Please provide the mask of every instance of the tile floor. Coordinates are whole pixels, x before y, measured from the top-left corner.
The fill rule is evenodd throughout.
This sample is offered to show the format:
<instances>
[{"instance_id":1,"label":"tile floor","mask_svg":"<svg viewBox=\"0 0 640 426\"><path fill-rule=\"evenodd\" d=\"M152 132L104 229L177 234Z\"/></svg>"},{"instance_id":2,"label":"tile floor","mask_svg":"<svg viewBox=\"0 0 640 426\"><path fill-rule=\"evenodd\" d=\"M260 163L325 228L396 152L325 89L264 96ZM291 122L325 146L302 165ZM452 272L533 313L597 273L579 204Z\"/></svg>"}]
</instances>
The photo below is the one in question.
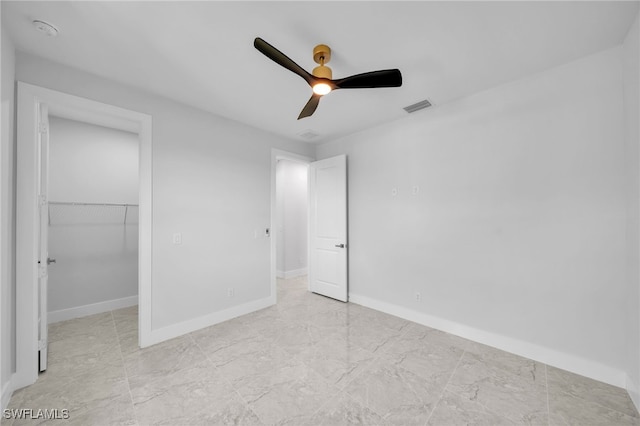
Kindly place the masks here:
<instances>
[{"instance_id":1,"label":"tile floor","mask_svg":"<svg viewBox=\"0 0 640 426\"><path fill-rule=\"evenodd\" d=\"M640 425L640 418L626 391L353 304L344 304L307 292L304 278L278 281L278 305L142 350L137 348L137 311L135 307L54 324L50 328L50 366L34 385L15 393L8 408L68 408L70 420L51 420L50 424L104 425L121 424L207 425L224 424L259 425L329 425L352 424L381 425L491 425L514 424L549 425ZM3 424L38 424L21 420L3 420Z\"/></svg>"}]
</instances>

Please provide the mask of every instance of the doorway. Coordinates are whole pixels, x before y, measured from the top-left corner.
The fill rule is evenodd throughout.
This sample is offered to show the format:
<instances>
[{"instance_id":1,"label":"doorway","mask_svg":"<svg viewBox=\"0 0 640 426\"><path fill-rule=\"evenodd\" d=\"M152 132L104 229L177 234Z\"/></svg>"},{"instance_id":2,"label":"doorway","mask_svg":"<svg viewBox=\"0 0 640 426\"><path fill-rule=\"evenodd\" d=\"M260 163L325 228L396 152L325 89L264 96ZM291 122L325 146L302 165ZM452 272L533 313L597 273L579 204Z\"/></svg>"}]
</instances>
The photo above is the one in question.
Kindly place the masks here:
<instances>
[{"instance_id":1,"label":"doorway","mask_svg":"<svg viewBox=\"0 0 640 426\"><path fill-rule=\"evenodd\" d=\"M151 235L152 223L151 208L152 204L151 155L151 116L25 83L18 82L17 134L18 140L17 164L16 295L16 371L12 385L17 389L34 383L38 376L41 348L47 346L46 335L40 340L42 327L47 324L47 309L40 309L47 303L46 286L42 282L48 280L48 264L50 259L45 249L49 244L41 244L43 230L48 230L49 198L47 192L46 164L41 161L49 156L42 151L49 134L49 115L119 130L136 133L139 139L138 156L139 173L138 276L139 311L138 322L139 336L138 343L142 348L150 342L151 327L150 296L151 286Z\"/></svg>"},{"instance_id":2,"label":"doorway","mask_svg":"<svg viewBox=\"0 0 640 426\"><path fill-rule=\"evenodd\" d=\"M283 184L278 178L278 160L287 160L304 164L306 168L307 188L307 266L306 290L344 302L348 301L347 187L347 155L340 155L317 161L299 155L272 149L271 186L271 229L279 230L280 220L277 199L278 188ZM279 271L283 276L287 270L278 270L278 238L271 238L271 296L273 304L277 303L278 293L277 278Z\"/></svg>"},{"instance_id":3,"label":"doorway","mask_svg":"<svg viewBox=\"0 0 640 426\"><path fill-rule=\"evenodd\" d=\"M271 292L273 303L277 303L278 284L283 284L287 280L295 281L299 287L301 279L307 289L306 277L308 270L308 168L313 159L288 152L272 149L272 158L271 229L274 230L271 241Z\"/></svg>"},{"instance_id":4,"label":"doorway","mask_svg":"<svg viewBox=\"0 0 640 426\"><path fill-rule=\"evenodd\" d=\"M276 168L276 214L277 218L276 235L276 274L278 278L286 280L306 276L308 265L308 163L279 158Z\"/></svg>"},{"instance_id":5,"label":"doorway","mask_svg":"<svg viewBox=\"0 0 640 426\"><path fill-rule=\"evenodd\" d=\"M48 255L50 259L47 308L49 324L136 305L138 301L138 220L139 135L135 133L91 124L49 114Z\"/></svg>"}]
</instances>

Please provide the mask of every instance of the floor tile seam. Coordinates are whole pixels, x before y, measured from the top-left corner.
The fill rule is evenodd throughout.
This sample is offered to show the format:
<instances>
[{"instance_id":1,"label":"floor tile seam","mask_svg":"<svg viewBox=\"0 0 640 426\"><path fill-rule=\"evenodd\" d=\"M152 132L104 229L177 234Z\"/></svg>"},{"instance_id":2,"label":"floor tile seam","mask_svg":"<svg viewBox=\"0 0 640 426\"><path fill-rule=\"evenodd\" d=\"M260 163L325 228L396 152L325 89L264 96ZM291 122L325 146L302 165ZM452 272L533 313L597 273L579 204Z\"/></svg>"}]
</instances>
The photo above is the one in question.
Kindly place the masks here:
<instances>
[{"instance_id":1,"label":"floor tile seam","mask_svg":"<svg viewBox=\"0 0 640 426\"><path fill-rule=\"evenodd\" d=\"M263 425L267 425L267 422L266 422L253 410L249 404L236 388L232 385L232 388L234 393L245 406L245 408L255 415L258 419Z\"/></svg>"},{"instance_id":2,"label":"floor tile seam","mask_svg":"<svg viewBox=\"0 0 640 426\"><path fill-rule=\"evenodd\" d=\"M344 384L340 390L345 391L348 385L354 381L357 378L361 376L366 372L369 371L379 358L377 358L375 353L373 353L374 356L369 360L365 366Z\"/></svg>"},{"instance_id":3,"label":"floor tile seam","mask_svg":"<svg viewBox=\"0 0 640 426\"><path fill-rule=\"evenodd\" d=\"M499 412L478 401L473 401L473 403L483 408L486 412L507 420L515 425L522 422L518 419L514 419L510 416ZM445 393L450 393L455 395L463 399L468 399L464 395L451 389L444 389L443 397ZM438 403L441 401L439 399Z\"/></svg>"},{"instance_id":4,"label":"floor tile seam","mask_svg":"<svg viewBox=\"0 0 640 426\"><path fill-rule=\"evenodd\" d=\"M377 359L374 355L374 357L370 359L366 366L362 368L362 370L358 372L352 377L342 385L337 385L337 383L333 383L328 379L327 379L313 366L309 363L305 362L305 359L300 358L300 362L305 366L320 376L331 386L336 388L340 392L345 392L346 394L346 389L349 384L354 380L361 375L371 367Z\"/></svg>"},{"instance_id":5,"label":"floor tile seam","mask_svg":"<svg viewBox=\"0 0 640 426\"><path fill-rule=\"evenodd\" d=\"M314 418L316 415L320 413L322 409L323 409L330 404L329 403L336 399L339 394L343 393L348 396L346 397L353 398L349 395L342 389L337 388L337 386L333 385L331 386L338 390L338 392L334 394L330 395L330 397L325 400L322 404L308 416L306 416L310 419Z\"/></svg>"},{"instance_id":6,"label":"floor tile seam","mask_svg":"<svg viewBox=\"0 0 640 426\"><path fill-rule=\"evenodd\" d=\"M137 416L134 402L130 383L128 374L126 369L123 352L122 351L122 346L120 340L120 336L117 330L113 313L113 311L110 311L113 325L117 338L120 355L120 358L122 362L122 367L125 377L127 387L131 403L133 416L134 416L134 420L136 425L140 425Z\"/></svg>"},{"instance_id":7,"label":"floor tile seam","mask_svg":"<svg viewBox=\"0 0 640 426\"><path fill-rule=\"evenodd\" d=\"M375 407L370 406L367 400L361 399L353 395L345 388L343 391L347 396L357 402L362 404L362 406L368 409L377 415L382 419L386 418L384 417L389 413L382 413L379 411L375 409Z\"/></svg>"},{"instance_id":8,"label":"floor tile seam","mask_svg":"<svg viewBox=\"0 0 640 426\"><path fill-rule=\"evenodd\" d=\"M408 324L404 326L400 329L394 327L390 327L383 324L377 324L372 321L369 321L365 318L356 318L353 325L360 326L364 326L368 327L371 326L375 326L379 329L383 329L386 331L392 332L399 337L402 337L406 333L408 328Z\"/></svg>"},{"instance_id":9,"label":"floor tile seam","mask_svg":"<svg viewBox=\"0 0 640 426\"><path fill-rule=\"evenodd\" d=\"M379 416L383 420L388 413L383 413L377 410L369 404L366 399L361 399L356 396L351 394L347 389L348 386L345 386L342 390L346 395L357 402L362 404L363 406ZM365 370L371 368L375 363L382 360L378 358L374 358L367 368L360 374L363 374Z\"/></svg>"},{"instance_id":10,"label":"floor tile seam","mask_svg":"<svg viewBox=\"0 0 640 426\"><path fill-rule=\"evenodd\" d=\"M202 348L197 341L190 332L189 336L198 349L202 352L209 365L209 368L213 368L227 385L232 389L234 393L244 405L246 409L253 413L260 421L261 423L266 424L260 416L253 410L245 399L240 393L234 384L225 377L219 370L215 365L208 355Z\"/></svg>"},{"instance_id":11,"label":"floor tile seam","mask_svg":"<svg viewBox=\"0 0 640 426\"><path fill-rule=\"evenodd\" d=\"M633 419L640 420L640 414L632 415L628 414L610 406L601 403L597 401L587 399L577 395L567 392L563 390L559 390L559 394L560 393L564 394L572 398L578 399L589 404L594 404L605 409L609 410L622 415Z\"/></svg>"},{"instance_id":12,"label":"floor tile seam","mask_svg":"<svg viewBox=\"0 0 640 426\"><path fill-rule=\"evenodd\" d=\"M251 406L243 396L240 392L240 388L236 387L232 382L231 386L240 399L251 412L254 413L263 424L267 425L268 423L263 420L251 407ZM326 379L312 368L300 360L296 359L298 362L316 374L320 379L324 381L328 388L333 388L339 392L343 392L338 387L332 384ZM320 409L327 405L331 398L327 398L327 400L317 409L310 415L307 417L311 418L320 411ZM294 382L300 382L303 380L295 379ZM291 356L295 358L294 354Z\"/></svg>"},{"instance_id":13,"label":"floor tile seam","mask_svg":"<svg viewBox=\"0 0 640 426\"><path fill-rule=\"evenodd\" d=\"M551 426L550 415L549 393L548 376L548 369L546 364L544 364L545 370L545 384L546 392L547 412L548 420L547 422L548 426Z\"/></svg>"},{"instance_id":14,"label":"floor tile seam","mask_svg":"<svg viewBox=\"0 0 640 426\"><path fill-rule=\"evenodd\" d=\"M463 357L467 350L463 350L463 351L459 358L448 379L441 391L439 397L434 405L425 422L425 425L428 425L429 422L438 405L439 405L451 381L457 370L457 369L461 362Z\"/></svg>"},{"instance_id":15,"label":"floor tile seam","mask_svg":"<svg viewBox=\"0 0 640 426\"><path fill-rule=\"evenodd\" d=\"M475 403L482 407L487 411L494 414L506 419L514 423L518 423L522 420L518 419L515 419L505 413L498 412L486 405L476 400ZM465 399L465 396L458 392L452 389L447 389L450 382L448 382L444 390L457 395ZM515 375L507 370L501 367L494 366L491 367L499 372L506 373L510 375ZM550 415L547 409L547 421L549 422ZM545 364L539 363L542 365L547 365ZM456 369L459 367L457 365Z\"/></svg>"}]
</instances>

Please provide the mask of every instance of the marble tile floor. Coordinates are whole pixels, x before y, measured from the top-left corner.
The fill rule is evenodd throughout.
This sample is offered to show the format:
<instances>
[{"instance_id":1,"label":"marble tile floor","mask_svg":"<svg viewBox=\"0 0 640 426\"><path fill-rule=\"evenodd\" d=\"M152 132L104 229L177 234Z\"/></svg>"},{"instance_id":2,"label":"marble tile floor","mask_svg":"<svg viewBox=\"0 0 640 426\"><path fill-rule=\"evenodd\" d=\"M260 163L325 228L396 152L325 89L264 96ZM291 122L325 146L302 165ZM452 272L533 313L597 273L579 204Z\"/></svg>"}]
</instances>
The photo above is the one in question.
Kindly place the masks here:
<instances>
[{"instance_id":1,"label":"marble tile floor","mask_svg":"<svg viewBox=\"0 0 640 426\"><path fill-rule=\"evenodd\" d=\"M106 425L332 425L353 424L376 425L492 425L515 424L540 425L640 425L638 413L624 390L366 308L335 301L307 292L305 278L278 281L278 305L141 350L137 346L137 307L133 307L54 324L50 328L49 369L31 386L13 393L8 409L69 409L69 420L2 420L2 425L45 424Z\"/></svg>"}]
</instances>

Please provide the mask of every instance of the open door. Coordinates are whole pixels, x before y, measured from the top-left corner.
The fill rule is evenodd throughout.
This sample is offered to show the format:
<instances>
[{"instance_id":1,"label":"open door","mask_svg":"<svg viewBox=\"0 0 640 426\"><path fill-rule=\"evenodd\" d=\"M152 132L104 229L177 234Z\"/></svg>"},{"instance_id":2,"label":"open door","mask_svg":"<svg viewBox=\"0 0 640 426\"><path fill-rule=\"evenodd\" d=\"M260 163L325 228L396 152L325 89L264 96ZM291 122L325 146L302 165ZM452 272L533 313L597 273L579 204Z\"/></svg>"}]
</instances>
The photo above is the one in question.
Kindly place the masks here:
<instances>
[{"instance_id":1,"label":"open door","mask_svg":"<svg viewBox=\"0 0 640 426\"><path fill-rule=\"evenodd\" d=\"M347 283L348 272L347 263L347 183L346 156L342 155L311 163L309 170L309 276L310 291L345 302L348 300Z\"/></svg>"},{"instance_id":2,"label":"open door","mask_svg":"<svg viewBox=\"0 0 640 426\"><path fill-rule=\"evenodd\" d=\"M48 291L48 267L51 262L55 262L55 259L50 259L48 255L48 205L49 151L49 131L48 108L46 104L40 103L39 116L39 170L38 193L39 215L39 245L38 268L38 336L39 366L39 371L44 371L47 367L48 335L47 303Z\"/></svg>"}]
</instances>

